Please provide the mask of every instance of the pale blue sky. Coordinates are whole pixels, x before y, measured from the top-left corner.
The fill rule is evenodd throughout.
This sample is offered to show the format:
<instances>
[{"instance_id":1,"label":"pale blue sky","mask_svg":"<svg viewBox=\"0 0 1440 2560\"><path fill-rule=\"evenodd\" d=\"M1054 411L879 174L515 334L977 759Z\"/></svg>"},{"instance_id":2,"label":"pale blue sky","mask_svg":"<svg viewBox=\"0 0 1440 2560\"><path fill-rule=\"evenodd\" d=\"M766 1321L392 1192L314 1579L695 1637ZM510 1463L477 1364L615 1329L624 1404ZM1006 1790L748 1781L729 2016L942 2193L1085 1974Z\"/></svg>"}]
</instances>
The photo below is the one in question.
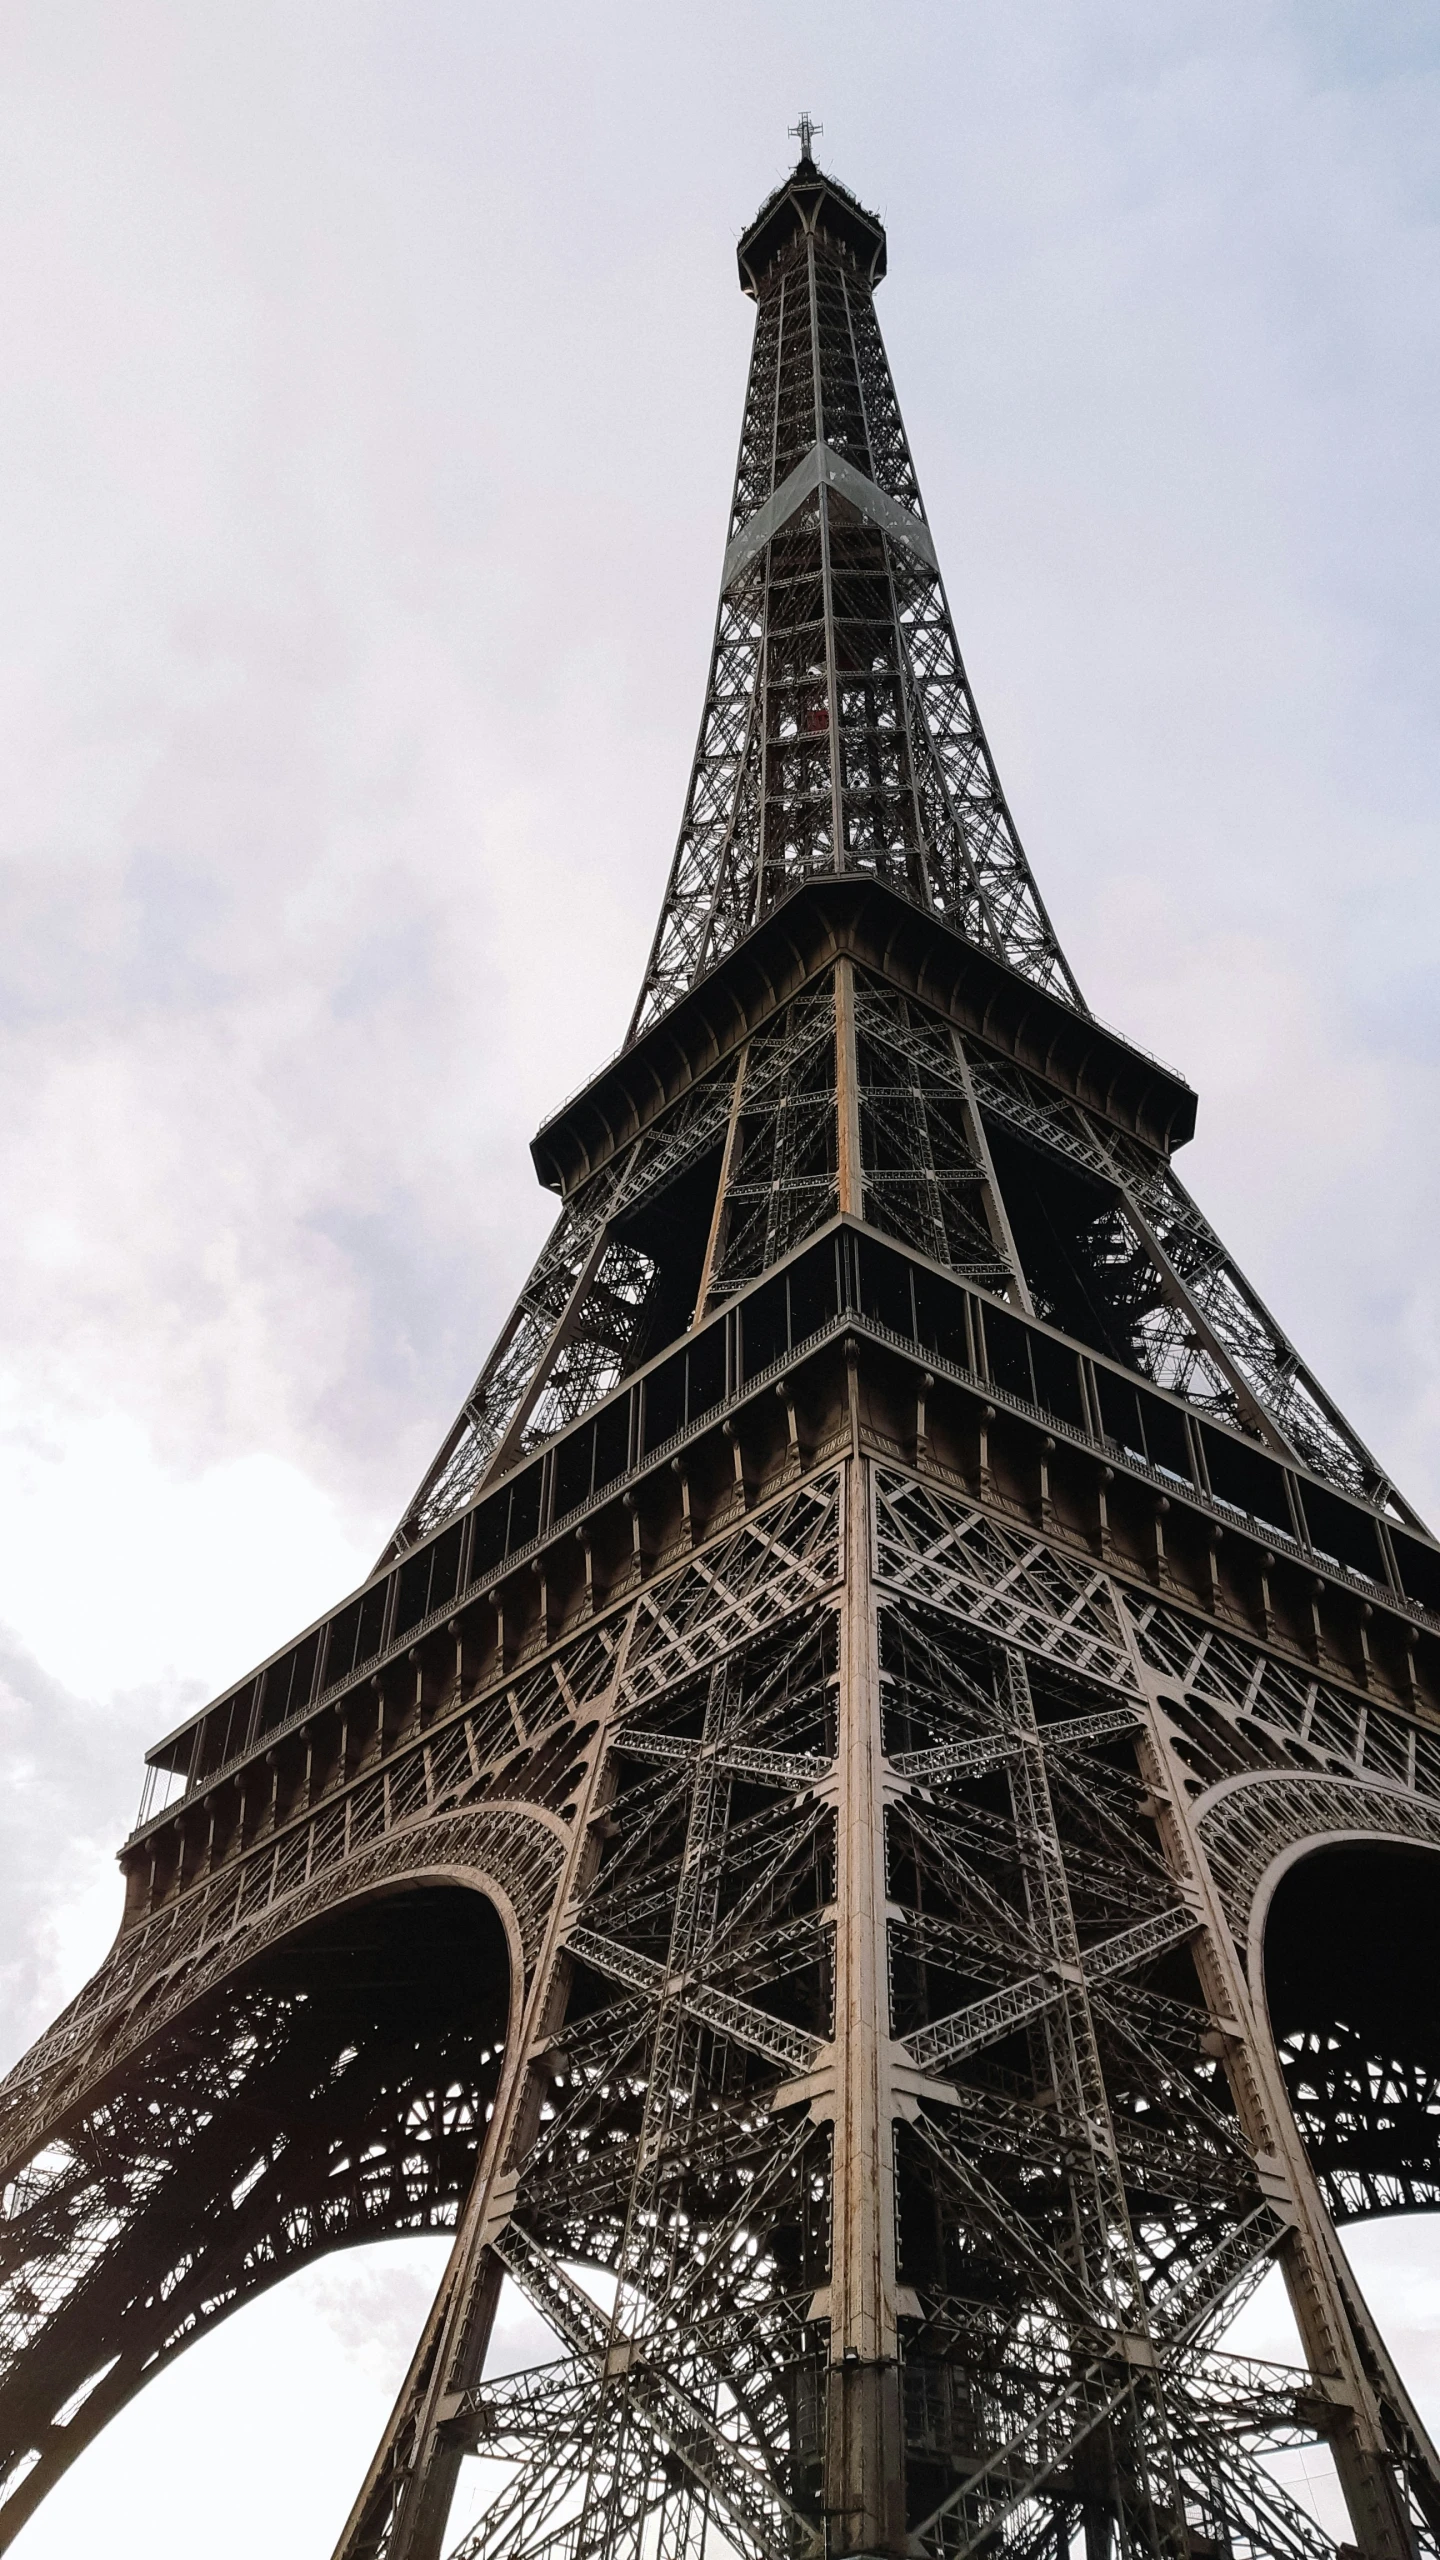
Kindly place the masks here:
<instances>
[{"instance_id":1,"label":"pale blue sky","mask_svg":"<svg viewBox=\"0 0 1440 2560\"><path fill-rule=\"evenodd\" d=\"M1186 1069L1201 1091L1200 1133L1182 1169L1299 1344L1412 1495L1440 1515L1439 693L1440 21L1431 7L1169 0L837 0L513 8L396 0L16 0L0 33L0 945L0 1621L8 1630L0 1698L0 2032L8 2059L104 1948L142 1745L364 1570L475 1370L548 1220L525 1150L535 1122L623 1032L679 818L708 650L749 333L732 243L785 162L801 105L825 124L819 156L887 218L892 258L880 311L967 658L1021 829L1073 963L1095 1007ZM224 2398L327 2366L326 2409L384 2403L390 2316L343 2273L225 2345ZM183 2480L165 2481L164 2413L127 2420L20 2548L59 2555L100 2512L123 2560L125 2481L175 2505L154 2548L182 2547ZM357 2459L337 2416L308 2460L306 2495L339 2521ZM216 2560L259 2536L263 2482L234 2481ZM189 2444L215 2396L196 2358L182 2430ZM275 2560L320 2546L265 2525Z\"/></svg>"}]
</instances>

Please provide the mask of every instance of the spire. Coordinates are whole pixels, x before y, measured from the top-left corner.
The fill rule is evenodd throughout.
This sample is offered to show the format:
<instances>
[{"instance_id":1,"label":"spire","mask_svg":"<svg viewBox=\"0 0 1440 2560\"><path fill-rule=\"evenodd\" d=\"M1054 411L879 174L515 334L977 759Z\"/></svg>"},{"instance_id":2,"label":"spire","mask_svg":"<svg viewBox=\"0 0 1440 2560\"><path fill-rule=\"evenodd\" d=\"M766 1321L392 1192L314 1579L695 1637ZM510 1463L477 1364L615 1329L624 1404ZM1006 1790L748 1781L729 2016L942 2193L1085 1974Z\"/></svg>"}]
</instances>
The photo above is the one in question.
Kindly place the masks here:
<instances>
[{"instance_id":1,"label":"spire","mask_svg":"<svg viewBox=\"0 0 1440 2560\"><path fill-rule=\"evenodd\" d=\"M705 709L674 862L631 1034L654 1021L800 883L826 872L872 877L1081 1011L1084 1007L1020 845L964 669L873 303L888 255L884 225L810 157L815 125L807 113L793 130L803 146L797 168L764 204L738 244L739 281L758 309Z\"/></svg>"},{"instance_id":2,"label":"spire","mask_svg":"<svg viewBox=\"0 0 1440 2560\"><path fill-rule=\"evenodd\" d=\"M788 129L790 138L799 140L801 146L798 164L799 169L808 170L814 167L811 143L816 134L823 134L824 126L814 122L807 110L802 110L797 124Z\"/></svg>"}]
</instances>

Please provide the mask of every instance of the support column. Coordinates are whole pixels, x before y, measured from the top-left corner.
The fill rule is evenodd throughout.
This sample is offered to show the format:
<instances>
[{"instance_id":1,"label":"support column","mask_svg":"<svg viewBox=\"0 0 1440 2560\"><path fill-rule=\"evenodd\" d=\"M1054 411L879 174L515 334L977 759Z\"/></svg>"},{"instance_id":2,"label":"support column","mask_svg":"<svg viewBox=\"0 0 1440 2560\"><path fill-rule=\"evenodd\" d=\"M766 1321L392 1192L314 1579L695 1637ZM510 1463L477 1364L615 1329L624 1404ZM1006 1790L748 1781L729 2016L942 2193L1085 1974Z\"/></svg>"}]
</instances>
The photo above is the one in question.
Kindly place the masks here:
<instances>
[{"instance_id":1,"label":"support column","mask_svg":"<svg viewBox=\"0 0 1440 2560\"><path fill-rule=\"evenodd\" d=\"M1177 1880L1203 1916L1195 1945L1196 1967L1243 2131L1254 2152L1262 2190L1289 2228L1277 2251L1305 2357L1332 2413L1327 2436L1363 2560L1413 2560L1414 2540L1379 2406L1337 2274L1331 2226L1288 2103L1264 2019L1257 2016L1248 1981L1191 1815L1182 1764L1175 1757L1156 1677L1135 1650L1134 1660L1151 1709L1139 1756L1151 1790L1160 1838Z\"/></svg>"},{"instance_id":2,"label":"support column","mask_svg":"<svg viewBox=\"0 0 1440 2560\"><path fill-rule=\"evenodd\" d=\"M889 2559L905 2550L902 2417L897 2353L893 2133L889 2087L889 2023L882 1756L875 1606L871 1582L868 1471L857 1453L847 1470L846 1579L842 1611L838 1705L833 2240L825 2476L826 2550L836 2560Z\"/></svg>"},{"instance_id":3,"label":"support column","mask_svg":"<svg viewBox=\"0 0 1440 2560\"><path fill-rule=\"evenodd\" d=\"M987 1224L998 1252L1013 1274L1007 1295L1028 1315L1034 1315L1035 1309L996 1173L982 1114L976 1097L970 1065L960 1033L952 1028L950 1037L956 1065L965 1092L962 1113L967 1141L982 1170L981 1199Z\"/></svg>"},{"instance_id":4,"label":"support column","mask_svg":"<svg viewBox=\"0 0 1440 2560\"><path fill-rule=\"evenodd\" d=\"M609 1726L634 1619L632 1614L616 1655L612 1681L590 1740L568 1852L557 1881L544 1938L524 1994L512 2002L514 2045L497 2098L491 2127L442 2281L409 2373L336 2549L333 2560L440 2560L462 2451L448 2431L458 2398L480 2379L504 2271L491 2246L509 2223L518 2181L516 2167L533 2138L543 2092L535 2066L563 2014L570 1984L562 1933L570 1900L592 1869L598 1849L593 1828L605 1784Z\"/></svg>"},{"instance_id":5,"label":"support column","mask_svg":"<svg viewBox=\"0 0 1440 2560\"><path fill-rule=\"evenodd\" d=\"M853 963L842 957L835 965L835 1006L838 1205L841 1213L863 1218L864 1208Z\"/></svg>"},{"instance_id":6,"label":"support column","mask_svg":"<svg viewBox=\"0 0 1440 2560\"><path fill-rule=\"evenodd\" d=\"M729 1215L729 1188L737 1160L749 1050L748 1043L741 1053L736 1069L732 1099L710 1225L691 1324L699 1325L709 1311L715 1276L722 1262Z\"/></svg>"}]
</instances>

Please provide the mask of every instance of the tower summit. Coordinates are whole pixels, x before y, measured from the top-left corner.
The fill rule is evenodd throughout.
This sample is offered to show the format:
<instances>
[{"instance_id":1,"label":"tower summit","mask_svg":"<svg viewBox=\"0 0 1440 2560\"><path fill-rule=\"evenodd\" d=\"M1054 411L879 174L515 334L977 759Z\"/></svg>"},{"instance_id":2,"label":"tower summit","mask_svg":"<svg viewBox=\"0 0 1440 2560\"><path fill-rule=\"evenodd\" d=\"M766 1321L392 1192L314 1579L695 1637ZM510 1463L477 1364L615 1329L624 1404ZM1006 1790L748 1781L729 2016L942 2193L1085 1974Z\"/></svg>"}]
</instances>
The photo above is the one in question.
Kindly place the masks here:
<instances>
[{"instance_id":1,"label":"tower summit","mask_svg":"<svg viewBox=\"0 0 1440 2560\"><path fill-rule=\"evenodd\" d=\"M1349 2273L1335 2220L1440 2204L1434 2133L1440 2086L1440 1551L1263 1306L1173 1170L1196 1114L1189 1086L1088 1012L1034 882L968 687L875 313L884 228L813 160L807 115L798 163L738 244L756 327L702 728L659 923L626 1045L533 1141L557 1224L489 1359L369 1581L151 1751L117 1941L99 1972L0 2089L0 2548L113 2411L214 2321L324 2250L403 2231L453 2232L446 2273L338 2560L438 2560L460 2463L483 2452L501 2483L455 2560L1063 2560L1419 2560L1440 2535L1440 2466ZM1227 2354L1225 2324L1272 2264L1283 2269L1299 2340L1293 2366ZM1326 2447L1351 2521L1342 2547L1277 2483L1267 2457L1300 2442ZM493 2314L507 2280L549 2324L550 2353L522 2373L486 2370Z\"/></svg>"},{"instance_id":2,"label":"tower summit","mask_svg":"<svg viewBox=\"0 0 1440 2560\"><path fill-rule=\"evenodd\" d=\"M788 129L790 138L799 140L801 147L799 157L800 166L813 167L812 143L817 134L823 135L824 127L815 123L807 110L802 110L798 123Z\"/></svg>"}]
</instances>

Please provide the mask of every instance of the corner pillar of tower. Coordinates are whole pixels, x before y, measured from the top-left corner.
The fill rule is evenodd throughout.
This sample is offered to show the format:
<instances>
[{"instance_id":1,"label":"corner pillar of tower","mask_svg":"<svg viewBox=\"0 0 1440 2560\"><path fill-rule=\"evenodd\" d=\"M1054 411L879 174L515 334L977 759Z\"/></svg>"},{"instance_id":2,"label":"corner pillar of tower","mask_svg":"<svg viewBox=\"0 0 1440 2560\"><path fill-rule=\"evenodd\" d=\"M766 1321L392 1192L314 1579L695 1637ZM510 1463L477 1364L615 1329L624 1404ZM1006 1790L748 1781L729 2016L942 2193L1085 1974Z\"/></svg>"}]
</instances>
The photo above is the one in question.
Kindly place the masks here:
<instances>
[{"instance_id":1,"label":"corner pillar of tower","mask_svg":"<svg viewBox=\"0 0 1440 2560\"><path fill-rule=\"evenodd\" d=\"M828 2554L837 2560L898 2560L905 2551L904 2448L898 2340L893 2103L890 2090L883 1737L866 1463L854 1448L847 1468L845 1577L842 1604L838 1712L833 2215L829 2361L826 2392L824 2504Z\"/></svg>"},{"instance_id":2,"label":"corner pillar of tower","mask_svg":"<svg viewBox=\"0 0 1440 2560\"><path fill-rule=\"evenodd\" d=\"M1134 1669L1148 1708L1140 1762L1158 1809L1161 1844L1181 1886L1192 1898L1202 1925L1194 1945L1196 1967L1243 2132L1263 2170L1271 2199L1289 2227L1277 2253L1305 2359L1332 2405L1327 2439L1361 2560L1416 2560L1416 2543L1366 2361L1359 2325L1344 2297L1331 2249L1330 2220L1281 2078L1270 2038L1251 1991L1189 1802L1185 1767L1168 1728L1165 1677L1146 1662L1132 1640Z\"/></svg>"}]
</instances>

